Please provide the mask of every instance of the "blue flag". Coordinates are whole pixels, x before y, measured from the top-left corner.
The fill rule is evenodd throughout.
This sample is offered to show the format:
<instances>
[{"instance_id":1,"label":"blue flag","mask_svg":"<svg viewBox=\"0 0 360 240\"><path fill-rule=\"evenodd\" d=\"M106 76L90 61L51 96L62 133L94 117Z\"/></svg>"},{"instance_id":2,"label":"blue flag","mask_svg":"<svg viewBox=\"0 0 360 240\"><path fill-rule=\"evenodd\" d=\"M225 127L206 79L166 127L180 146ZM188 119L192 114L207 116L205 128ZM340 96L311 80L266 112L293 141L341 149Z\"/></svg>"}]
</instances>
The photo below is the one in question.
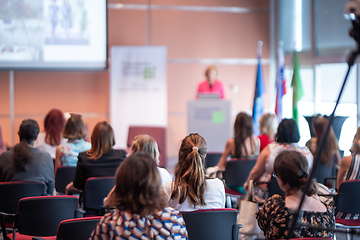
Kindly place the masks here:
<instances>
[{"instance_id":1,"label":"blue flag","mask_svg":"<svg viewBox=\"0 0 360 240\"><path fill-rule=\"evenodd\" d=\"M253 113L252 115L254 123L254 134L259 135L259 125L260 127L259 121L262 115L264 108L264 99L263 95L265 92L265 87L264 83L262 66L261 61L261 56L258 52L258 62L257 73L255 91L253 109Z\"/></svg>"}]
</instances>

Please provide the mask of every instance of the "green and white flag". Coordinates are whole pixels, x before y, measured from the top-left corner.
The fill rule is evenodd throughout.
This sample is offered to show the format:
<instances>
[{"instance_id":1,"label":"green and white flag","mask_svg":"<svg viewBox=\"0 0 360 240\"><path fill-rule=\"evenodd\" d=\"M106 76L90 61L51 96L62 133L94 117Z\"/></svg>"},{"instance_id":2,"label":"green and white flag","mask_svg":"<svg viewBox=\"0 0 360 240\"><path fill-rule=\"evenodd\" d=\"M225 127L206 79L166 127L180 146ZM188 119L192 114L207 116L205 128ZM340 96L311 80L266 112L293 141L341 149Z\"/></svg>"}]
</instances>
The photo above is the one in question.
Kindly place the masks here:
<instances>
[{"instance_id":1,"label":"green and white flag","mask_svg":"<svg viewBox=\"0 0 360 240\"><path fill-rule=\"evenodd\" d=\"M299 63L297 53L295 50L294 55L294 66L293 75L292 79L291 86L293 89L293 117L299 126L299 120L298 101L302 98L303 94L304 96L303 89L300 77L299 68Z\"/></svg>"}]
</instances>

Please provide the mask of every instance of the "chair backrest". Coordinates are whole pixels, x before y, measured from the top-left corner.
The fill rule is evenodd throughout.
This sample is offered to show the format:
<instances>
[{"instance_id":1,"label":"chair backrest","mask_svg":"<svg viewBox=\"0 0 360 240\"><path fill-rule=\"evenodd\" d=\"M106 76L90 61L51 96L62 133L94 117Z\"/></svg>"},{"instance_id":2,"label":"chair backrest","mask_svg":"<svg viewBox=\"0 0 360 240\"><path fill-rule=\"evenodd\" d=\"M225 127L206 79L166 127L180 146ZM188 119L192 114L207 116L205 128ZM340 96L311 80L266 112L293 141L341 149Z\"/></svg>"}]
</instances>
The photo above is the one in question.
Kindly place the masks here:
<instances>
[{"instance_id":1,"label":"chair backrest","mask_svg":"<svg viewBox=\"0 0 360 240\"><path fill-rule=\"evenodd\" d=\"M331 161L332 161L330 165L327 165L322 162L319 164L316 172L314 176L314 179L318 182L323 184L327 184L325 182L326 178L334 178L335 176L335 158L332 158Z\"/></svg>"},{"instance_id":2,"label":"chair backrest","mask_svg":"<svg viewBox=\"0 0 360 240\"><path fill-rule=\"evenodd\" d=\"M269 193L269 197L273 196L274 194L278 194L283 197L285 197L285 193L280 187L278 183L276 178L272 176L270 181L267 183L268 193Z\"/></svg>"},{"instance_id":3,"label":"chair backrest","mask_svg":"<svg viewBox=\"0 0 360 240\"><path fill-rule=\"evenodd\" d=\"M155 140L157 142L160 154L159 160L160 160L159 166L164 167L168 166L167 165L167 138L166 127L141 126L130 126L129 129L127 141L127 146L131 148L132 141L134 140L135 136L142 134L146 134L152 136Z\"/></svg>"},{"instance_id":4,"label":"chair backrest","mask_svg":"<svg viewBox=\"0 0 360 240\"><path fill-rule=\"evenodd\" d=\"M222 152L207 152L205 160L205 166L206 168L211 167L213 167L217 165L222 155Z\"/></svg>"},{"instance_id":5,"label":"chair backrest","mask_svg":"<svg viewBox=\"0 0 360 240\"><path fill-rule=\"evenodd\" d=\"M88 240L92 232L96 227L97 224L101 218L102 217L85 217L87 218L82 218L65 220L61 222L58 228L56 240Z\"/></svg>"},{"instance_id":6,"label":"chair backrest","mask_svg":"<svg viewBox=\"0 0 360 240\"><path fill-rule=\"evenodd\" d=\"M74 196L43 196L41 197L34 197L24 198L19 201L18 209L17 214L17 219L15 223L15 226L18 230L20 234L36 236L56 236L58 227L61 221L74 218L78 212L78 198Z\"/></svg>"},{"instance_id":7,"label":"chair backrest","mask_svg":"<svg viewBox=\"0 0 360 240\"><path fill-rule=\"evenodd\" d=\"M360 196L360 180L346 180L341 183L339 187L338 193L335 198L335 205L338 211L351 214L360 214L360 206L359 202Z\"/></svg>"},{"instance_id":8,"label":"chair backrest","mask_svg":"<svg viewBox=\"0 0 360 240\"><path fill-rule=\"evenodd\" d=\"M39 182L21 181L17 182L16 181L12 182L0 182L0 212L15 214L17 211L18 203L20 199L27 197L40 196L44 195L46 186L43 182Z\"/></svg>"},{"instance_id":9,"label":"chair backrest","mask_svg":"<svg viewBox=\"0 0 360 240\"><path fill-rule=\"evenodd\" d=\"M233 159L227 162L226 168L224 173L223 174L223 178L225 179L225 183L232 186L241 186L246 182L248 175L252 169L255 165L256 161L256 158L251 158L245 159L247 158L243 158L239 159Z\"/></svg>"},{"instance_id":10,"label":"chair backrest","mask_svg":"<svg viewBox=\"0 0 360 240\"><path fill-rule=\"evenodd\" d=\"M58 193L66 194L65 193L67 184L68 184L73 181L75 177L76 167L65 166L61 166L57 169L55 179L55 188Z\"/></svg>"},{"instance_id":11,"label":"chair backrest","mask_svg":"<svg viewBox=\"0 0 360 240\"><path fill-rule=\"evenodd\" d=\"M236 224L237 214L237 209L230 209L213 209L199 210L192 212L182 212L183 218L184 218L189 237L189 240L216 240L220 239L225 240L233 240L238 239L238 229Z\"/></svg>"},{"instance_id":12,"label":"chair backrest","mask_svg":"<svg viewBox=\"0 0 360 240\"><path fill-rule=\"evenodd\" d=\"M114 186L115 184L115 177L91 177L93 178L88 178L85 187L83 197L84 209L89 209L100 210L102 205L103 205L103 200L108 194Z\"/></svg>"}]
</instances>

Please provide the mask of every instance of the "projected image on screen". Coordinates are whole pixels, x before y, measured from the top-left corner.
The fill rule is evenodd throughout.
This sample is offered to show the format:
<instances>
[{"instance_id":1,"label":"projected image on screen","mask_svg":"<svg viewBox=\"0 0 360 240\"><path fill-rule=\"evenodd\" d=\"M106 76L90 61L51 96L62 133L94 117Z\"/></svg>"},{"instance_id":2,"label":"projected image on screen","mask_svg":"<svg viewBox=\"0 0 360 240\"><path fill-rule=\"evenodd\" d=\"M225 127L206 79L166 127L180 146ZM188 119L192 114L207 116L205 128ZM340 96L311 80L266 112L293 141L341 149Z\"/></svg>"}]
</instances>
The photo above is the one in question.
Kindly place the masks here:
<instances>
[{"instance_id":1,"label":"projected image on screen","mask_svg":"<svg viewBox=\"0 0 360 240\"><path fill-rule=\"evenodd\" d=\"M0 1L0 18L3 22L0 26L0 61L20 61L24 60L31 61L38 61L40 58L40 53L42 46L42 34L43 28L42 21L43 17L42 8L42 1L36 1L31 2L22 1Z\"/></svg>"},{"instance_id":2,"label":"projected image on screen","mask_svg":"<svg viewBox=\"0 0 360 240\"><path fill-rule=\"evenodd\" d=\"M0 69L88 69L102 69L106 67L106 0L0 0Z\"/></svg>"},{"instance_id":3,"label":"projected image on screen","mask_svg":"<svg viewBox=\"0 0 360 240\"><path fill-rule=\"evenodd\" d=\"M45 0L45 13L47 16L46 20L45 40L45 44L61 45L65 44L74 45L89 45L89 33L87 30L88 25L87 12L87 8L86 4L84 0L78 0L74 1L66 0Z\"/></svg>"}]
</instances>

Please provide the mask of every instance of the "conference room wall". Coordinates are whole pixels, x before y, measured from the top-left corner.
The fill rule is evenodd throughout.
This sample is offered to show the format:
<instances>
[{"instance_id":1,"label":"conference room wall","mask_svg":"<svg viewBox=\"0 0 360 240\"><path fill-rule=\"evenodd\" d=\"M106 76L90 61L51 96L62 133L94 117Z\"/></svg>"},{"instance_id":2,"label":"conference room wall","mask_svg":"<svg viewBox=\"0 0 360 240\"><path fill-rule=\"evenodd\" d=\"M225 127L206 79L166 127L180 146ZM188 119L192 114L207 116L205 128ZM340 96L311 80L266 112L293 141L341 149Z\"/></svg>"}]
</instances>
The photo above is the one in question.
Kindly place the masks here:
<instances>
[{"instance_id":1,"label":"conference room wall","mask_svg":"<svg viewBox=\"0 0 360 240\"><path fill-rule=\"evenodd\" d=\"M168 153L171 158L177 154L180 141L187 133L187 101L195 98L197 83L204 79L204 71L207 65L201 62L202 59L211 59L215 62L226 58L243 59L256 59L257 40L263 40L263 59L269 59L269 11L257 11L245 13L211 12L183 11L163 9L164 10L153 10L151 14L151 45L165 45L168 49ZM38 121L42 129L44 115L52 108L58 108L65 112L76 112L83 114L85 122L89 125L90 132L97 122L103 120L109 121L109 70L98 72L67 72L15 71L15 143L18 142L17 130L23 118L33 118ZM256 72L256 64L250 63L250 65L237 64L233 65L223 64L217 64L219 71L219 77L225 84L227 97L232 103L233 118L240 111L251 111L254 93ZM143 10L121 9L109 9L108 22L108 40L109 48L114 45L132 45L137 46L147 45L147 11ZM9 72L0 72L0 125L2 126L5 143L11 146L11 135L9 91ZM237 1L204 0L200 1L159 1L152 1L152 3L161 5L218 6L254 8L268 8L268 1ZM269 108L269 88L268 84L269 66L264 64L264 73L267 92L265 96L265 108ZM119 3L144 4L148 1L109 1L109 3ZM238 94L230 91L233 86L238 86ZM186 63L179 63L184 59Z\"/></svg>"}]
</instances>

